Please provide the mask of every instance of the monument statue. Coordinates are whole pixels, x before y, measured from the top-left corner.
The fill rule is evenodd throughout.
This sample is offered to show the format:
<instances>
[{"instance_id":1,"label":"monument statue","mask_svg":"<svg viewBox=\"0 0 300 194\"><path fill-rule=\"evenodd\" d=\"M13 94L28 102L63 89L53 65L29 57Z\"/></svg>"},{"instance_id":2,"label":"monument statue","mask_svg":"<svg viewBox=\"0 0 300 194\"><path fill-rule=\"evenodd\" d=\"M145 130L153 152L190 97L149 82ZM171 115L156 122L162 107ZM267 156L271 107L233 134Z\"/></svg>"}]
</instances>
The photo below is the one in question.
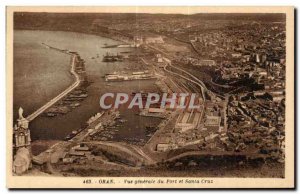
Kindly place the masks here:
<instances>
[{"instance_id":1,"label":"monument statue","mask_svg":"<svg viewBox=\"0 0 300 194\"><path fill-rule=\"evenodd\" d=\"M24 118L23 115L23 109L24 108L20 107L18 113L19 111L19 119L23 119Z\"/></svg>"}]
</instances>

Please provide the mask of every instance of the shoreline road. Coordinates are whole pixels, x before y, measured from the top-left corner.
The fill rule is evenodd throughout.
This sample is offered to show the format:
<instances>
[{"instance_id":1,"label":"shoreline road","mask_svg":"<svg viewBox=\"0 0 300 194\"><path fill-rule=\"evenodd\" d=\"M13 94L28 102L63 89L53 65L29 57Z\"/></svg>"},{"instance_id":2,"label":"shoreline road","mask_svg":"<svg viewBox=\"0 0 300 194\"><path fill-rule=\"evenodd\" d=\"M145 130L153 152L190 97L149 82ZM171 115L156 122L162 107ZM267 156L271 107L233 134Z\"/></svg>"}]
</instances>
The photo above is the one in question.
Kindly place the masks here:
<instances>
[{"instance_id":1,"label":"shoreline road","mask_svg":"<svg viewBox=\"0 0 300 194\"><path fill-rule=\"evenodd\" d=\"M34 112L25 118L29 121L29 122L33 120L47 109L53 105L61 99L78 86L79 86L80 82L80 78L78 74L76 73L75 69L76 59L77 55L73 54L72 56L71 63L71 70L70 72L75 76L75 80L76 80L74 83L61 93L52 99L47 103Z\"/></svg>"}]
</instances>

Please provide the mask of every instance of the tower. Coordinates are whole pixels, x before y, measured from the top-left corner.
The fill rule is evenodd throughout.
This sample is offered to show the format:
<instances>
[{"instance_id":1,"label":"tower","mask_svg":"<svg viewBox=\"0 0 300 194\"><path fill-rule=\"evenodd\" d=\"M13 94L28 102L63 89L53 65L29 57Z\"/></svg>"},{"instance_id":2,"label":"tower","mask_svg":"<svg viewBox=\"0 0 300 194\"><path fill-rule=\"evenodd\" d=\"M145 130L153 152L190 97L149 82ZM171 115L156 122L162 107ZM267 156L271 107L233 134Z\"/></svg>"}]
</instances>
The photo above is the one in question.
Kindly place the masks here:
<instances>
[{"instance_id":1,"label":"tower","mask_svg":"<svg viewBox=\"0 0 300 194\"><path fill-rule=\"evenodd\" d=\"M32 160L31 148L31 144L30 131L28 127L29 125L29 121L25 118L23 116L23 110L20 106L19 111L19 118L17 119L17 123L14 127L13 134L13 170L12 168L14 174L20 175L24 173L29 169L32 167L31 158Z\"/></svg>"},{"instance_id":2,"label":"tower","mask_svg":"<svg viewBox=\"0 0 300 194\"><path fill-rule=\"evenodd\" d=\"M31 139L30 137L29 122L26 118L23 117L23 110L20 106L19 111L19 118L17 119L17 123L14 127L13 134L13 142L14 152L15 152L20 148L27 148L30 152Z\"/></svg>"}]
</instances>

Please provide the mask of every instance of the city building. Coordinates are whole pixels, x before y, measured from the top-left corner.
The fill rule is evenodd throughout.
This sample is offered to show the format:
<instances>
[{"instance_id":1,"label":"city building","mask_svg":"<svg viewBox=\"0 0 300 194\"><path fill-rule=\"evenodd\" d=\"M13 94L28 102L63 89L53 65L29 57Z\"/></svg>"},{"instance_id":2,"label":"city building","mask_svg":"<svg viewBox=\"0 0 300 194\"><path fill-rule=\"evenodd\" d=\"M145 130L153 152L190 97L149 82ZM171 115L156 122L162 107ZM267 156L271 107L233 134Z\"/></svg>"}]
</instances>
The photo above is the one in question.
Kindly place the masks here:
<instances>
[{"instance_id":1,"label":"city building","mask_svg":"<svg viewBox=\"0 0 300 194\"><path fill-rule=\"evenodd\" d=\"M164 43L164 41L162 37L163 36L153 36L149 37L145 37L144 39L144 43L148 44L152 43L156 44L160 44Z\"/></svg>"},{"instance_id":2,"label":"city building","mask_svg":"<svg viewBox=\"0 0 300 194\"><path fill-rule=\"evenodd\" d=\"M207 115L205 121L205 126L208 130L219 131L220 127L221 119L221 117L217 116L211 116Z\"/></svg>"},{"instance_id":3,"label":"city building","mask_svg":"<svg viewBox=\"0 0 300 194\"><path fill-rule=\"evenodd\" d=\"M195 129L200 122L201 120L201 113L197 111L186 111L179 115L179 116L176 122L175 126L175 130L179 132L185 132L192 129Z\"/></svg>"}]
</instances>

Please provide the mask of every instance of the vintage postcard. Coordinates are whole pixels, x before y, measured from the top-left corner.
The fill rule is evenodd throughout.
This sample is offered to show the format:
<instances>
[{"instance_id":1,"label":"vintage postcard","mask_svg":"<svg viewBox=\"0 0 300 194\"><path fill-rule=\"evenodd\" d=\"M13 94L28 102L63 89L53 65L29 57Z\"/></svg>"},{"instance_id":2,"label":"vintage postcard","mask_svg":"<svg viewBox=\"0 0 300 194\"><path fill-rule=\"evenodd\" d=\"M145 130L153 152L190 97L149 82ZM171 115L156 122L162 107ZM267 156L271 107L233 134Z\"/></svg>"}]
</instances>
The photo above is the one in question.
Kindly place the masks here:
<instances>
[{"instance_id":1,"label":"vintage postcard","mask_svg":"<svg viewBox=\"0 0 300 194\"><path fill-rule=\"evenodd\" d=\"M294 7L151 7L7 7L7 188L195 188L295 188L294 143Z\"/></svg>"}]
</instances>

